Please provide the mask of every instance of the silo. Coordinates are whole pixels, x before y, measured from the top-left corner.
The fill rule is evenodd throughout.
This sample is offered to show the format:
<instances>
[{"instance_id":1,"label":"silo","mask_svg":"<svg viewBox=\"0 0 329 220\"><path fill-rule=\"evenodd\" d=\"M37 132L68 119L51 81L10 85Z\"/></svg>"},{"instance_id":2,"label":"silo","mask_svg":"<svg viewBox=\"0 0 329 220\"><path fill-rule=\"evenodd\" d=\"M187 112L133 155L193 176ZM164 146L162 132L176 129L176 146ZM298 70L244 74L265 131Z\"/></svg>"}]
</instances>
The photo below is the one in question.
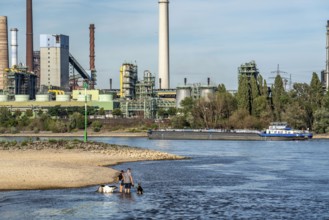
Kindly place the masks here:
<instances>
[{"instance_id":1,"label":"silo","mask_svg":"<svg viewBox=\"0 0 329 220\"><path fill-rule=\"evenodd\" d=\"M9 67L8 50L8 34L7 21L7 17L5 16L0 16L0 90L1 90L5 89L6 85L5 86L6 83L4 77L4 69Z\"/></svg>"},{"instance_id":2,"label":"silo","mask_svg":"<svg viewBox=\"0 0 329 220\"><path fill-rule=\"evenodd\" d=\"M181 107L180 102L181 104L181 101L188 97L191 97L191 93L192 89L190 86L179 86L178 88L177 86L176 93L176 107L179 108Z\"/></svg>"},{"instance_id":3,"label":"silo","mask_svg":"<svg viewBox=\"0 0 329 220\"><path fill-rule=\"evenodd\" d=\"M100 94L99 97L99 101L102 102L109 102L113 101L113 94Z\"/></svg>"},{"instance_id":4,"label":"silo","mask_svg":"<svg viewBox=\"0 0 329 220\"><path fill-rule=\"evenodd\" d=\"M50 101L50 95L48 94L37 94L36 97L36 101L39 102L46 102Z\"/></svg>"},{"instance_id":5,"label":"silo","mask_svg":"<svg viewBox=\"0 0 329 220\"><path fill-rule=\"evenodd\" d=\"M15 101L18 102L25 102L29 101L29 95L20 94L16 94L18 95L15 95Z\"/></svg>"},{"instance_id":6,"label":"silo","mask_svg":"<svg viewBox=\"0 0 329 220\"><path fill-rule=\"evenodd\" d=\"M8 95L5 95L1 94L0 97L0 102L7 102L8 100Z\"/></svg>"},{"instance_id":7,"label":"silo","mask_svg":"<svg viewBox=\"0 0 329 220\"><path fill-rule=\"evenodd\" d=\"M61 102L66 102L70 101L70 95L66 94L62 95L56 95L56 101Z\"/></svg>"},{"instance_id":8,"label":"silo","mask_svg":"<svg viewBox=\"0 0 329 220\"><path fill-rule=\"evenodd\" d=\"M200 86L199 91L200 89L200 94L201 98L204 98L204 100L209 101L210 101L210 97L212 97L214 95L216 87L215 86L207 85L205 86Z\"/></svg>"}]
</instances>

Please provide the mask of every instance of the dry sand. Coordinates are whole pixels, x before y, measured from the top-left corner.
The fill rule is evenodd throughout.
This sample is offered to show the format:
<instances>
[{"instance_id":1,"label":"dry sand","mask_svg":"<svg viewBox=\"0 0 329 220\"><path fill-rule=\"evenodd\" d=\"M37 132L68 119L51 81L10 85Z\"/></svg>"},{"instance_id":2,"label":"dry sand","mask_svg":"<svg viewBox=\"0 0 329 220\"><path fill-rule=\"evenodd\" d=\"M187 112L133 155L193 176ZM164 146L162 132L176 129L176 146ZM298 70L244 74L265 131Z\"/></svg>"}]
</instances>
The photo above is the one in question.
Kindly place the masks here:
<instances>
[{"instance_id":1,"label":"dry sand","mask_svg":"<svg viewBox=\"0 0 329 220\"><path fill-rule=\"evenodd\" d=\"M110 149L104 146L103 142L101 147L94 143L89 143L87 147L84 143L78 143L78 149L64 149L71 148L74 144L59 143L43 146L44 142L32 143L22 146L17 143L17 147L5 146L2 142L0 148L0 190L44 189L78 187L101 184L111 183L115 182L118 171L104 166L125 162L148 160L175 159L183 159L183 157L173 155L161 152L147 150L139 148L132 148L124 146L111 145Z\"/></svg>"}]
</instances>

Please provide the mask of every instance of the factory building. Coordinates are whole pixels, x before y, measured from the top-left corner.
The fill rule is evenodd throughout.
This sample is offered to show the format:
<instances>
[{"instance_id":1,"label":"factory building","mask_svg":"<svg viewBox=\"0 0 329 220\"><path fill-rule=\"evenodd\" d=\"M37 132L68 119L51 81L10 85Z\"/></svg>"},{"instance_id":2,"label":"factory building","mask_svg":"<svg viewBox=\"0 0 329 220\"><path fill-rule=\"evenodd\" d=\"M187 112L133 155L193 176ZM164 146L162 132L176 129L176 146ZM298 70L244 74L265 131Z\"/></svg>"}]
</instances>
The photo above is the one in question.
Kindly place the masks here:
<instances>
[{"instance_id":1,"label":"factory building","mask_svg":"<svg viewBox=\"0 0 329 220\"><path fill-rule=\"evenodd\" d=\"M120 96L121 98L130 99L134 99L136 94L135 92L135 88L138 78L137 67L138 66L130 63L123 63L120 69Z\"/></svg>"},{"instance_id":2,"label":"factory building","mask_svg":"<svg viewBox=\"0 0 329 220\"><path fill-rule=\"evenodd\" d=\"M37 77L36 75L32 73L27 71L27 67L19 66L16 65L12 68L8 69L8 67L5 71L6 77L7 78L6 83L6 87L3 92L5 92L8 100L16 100L17 102L17 97L23 97L21 96L16 96L19 95L25 95L27 101L28 100L35 99L36 93L36 85Z\"/></svg>"},{"instance_id":3,"label":"factory building","mask_svg":"<svg viewBox=\"0 0 329 220\"><path fill-rule=\"evenodd\" d=\"M36 88L37 86L37 91L39 91L40 87L40 51L34 51L33 54L33 71L34 73L37 77Z\"/></svg>"},{"instance_id":4,"label":"factory building","mask_svg":"<svg viewBox=\"0 0 329 220\"><path fill-rule=\"evenodd\" d=\"M239 79L241 75L247 75L249 77L254 76L252 77L257 78L259 74L259 72L257 68L257 66L255 62L256 61L253 61L243 64L242 63L240 67L238 67L238 73Z\"/></svg>"},{"instance_id":5,"label":"factory building","mask_svg":"<svg viewBox=\"0 0 329 220\"><path fill-rule=\"evenodd\" d=\"M60 88L63 90L69 90L69 37L65 35L40 35L40 86L55 87Z\"/></svg>"}]
</instances>

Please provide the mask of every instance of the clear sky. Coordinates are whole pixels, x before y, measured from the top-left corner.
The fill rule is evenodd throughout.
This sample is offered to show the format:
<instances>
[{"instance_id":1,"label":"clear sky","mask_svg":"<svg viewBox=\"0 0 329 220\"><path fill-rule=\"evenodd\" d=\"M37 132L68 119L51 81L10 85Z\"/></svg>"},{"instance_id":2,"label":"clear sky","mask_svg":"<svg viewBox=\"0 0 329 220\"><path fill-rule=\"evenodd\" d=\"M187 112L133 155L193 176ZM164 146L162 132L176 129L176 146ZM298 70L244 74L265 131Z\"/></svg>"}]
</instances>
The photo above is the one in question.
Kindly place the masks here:
<instances>
[{"instance_id":1,"label":"clear sky","mask_svg":"<svg viewBox=\"0 0 329 220\"><path fill-rule=\"evenodd\" d=\"M293 82L310 82L313 71L318 73L325 68L326 52L326 25L329 18L329 0L170 0L169 8L170 18L170 76L171 88L183 83L185 77L189 83L205 83L208 76L214 84L224 83L227 89L237 89L237 68L243 63L255 60L262 75L270 84L276 74L270 72L276 70L279 63L281 70L287 72L283 77L291 77ZM96 88L109 88L109 79L113 78L113 88L119 88L119 68L123 62L137 63L140 80L145 70L149 70L157 76L158 70L158 0L33 0L34 38L34 51L39 49L39 34L64 34L70 36L70 51L83 67L89 69L89 24L94 23L96 28L95 33L95 47L96 59L95 63L98 74ZM25 64L26 14L26 0L0 0L0 16L8 16L8 28L18 27L19 50L18 61Z\"/></svg>"}]
</instances>

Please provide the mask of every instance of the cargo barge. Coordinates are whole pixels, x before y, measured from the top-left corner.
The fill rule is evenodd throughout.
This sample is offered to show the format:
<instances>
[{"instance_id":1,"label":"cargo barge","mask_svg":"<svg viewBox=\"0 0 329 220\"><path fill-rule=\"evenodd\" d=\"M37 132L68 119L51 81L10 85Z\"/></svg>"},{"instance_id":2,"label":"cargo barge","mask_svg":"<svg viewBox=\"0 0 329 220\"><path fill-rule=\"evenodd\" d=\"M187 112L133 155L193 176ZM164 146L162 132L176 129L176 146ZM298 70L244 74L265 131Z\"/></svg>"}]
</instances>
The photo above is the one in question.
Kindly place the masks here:
<instances>
[{"instance_id":1,"label":"cargo barge","mask_svg":"<svg viewBox=\"0 0 329 220\"><path fill-rule=\"evenodd\" d=\"M310 131L298 130L293 129L285 122L272 122L269 128L263 131L253 130L239 129L235 130L215 129L171 129L153 130L149 130L147 134L149 139L177 140L224 140L263 141L275 141L280 140L284 141L291 140L307 140L312 139L313 135Z\"/></svg>"},{"instance_id":2,"label":"cargo barge","mask_svg":"<svg viewBox=\"0 0 329 220\"><path fill-rule=\"evenodd\" d=\"M251 140L249 141L261 140L261 137L259 135L260 131L254 130L221 130L213 129L209 130L201 129L165 129L160 130L148 130L148 138L151 139L175 140Z\"/></svg>"}]
</instances>

